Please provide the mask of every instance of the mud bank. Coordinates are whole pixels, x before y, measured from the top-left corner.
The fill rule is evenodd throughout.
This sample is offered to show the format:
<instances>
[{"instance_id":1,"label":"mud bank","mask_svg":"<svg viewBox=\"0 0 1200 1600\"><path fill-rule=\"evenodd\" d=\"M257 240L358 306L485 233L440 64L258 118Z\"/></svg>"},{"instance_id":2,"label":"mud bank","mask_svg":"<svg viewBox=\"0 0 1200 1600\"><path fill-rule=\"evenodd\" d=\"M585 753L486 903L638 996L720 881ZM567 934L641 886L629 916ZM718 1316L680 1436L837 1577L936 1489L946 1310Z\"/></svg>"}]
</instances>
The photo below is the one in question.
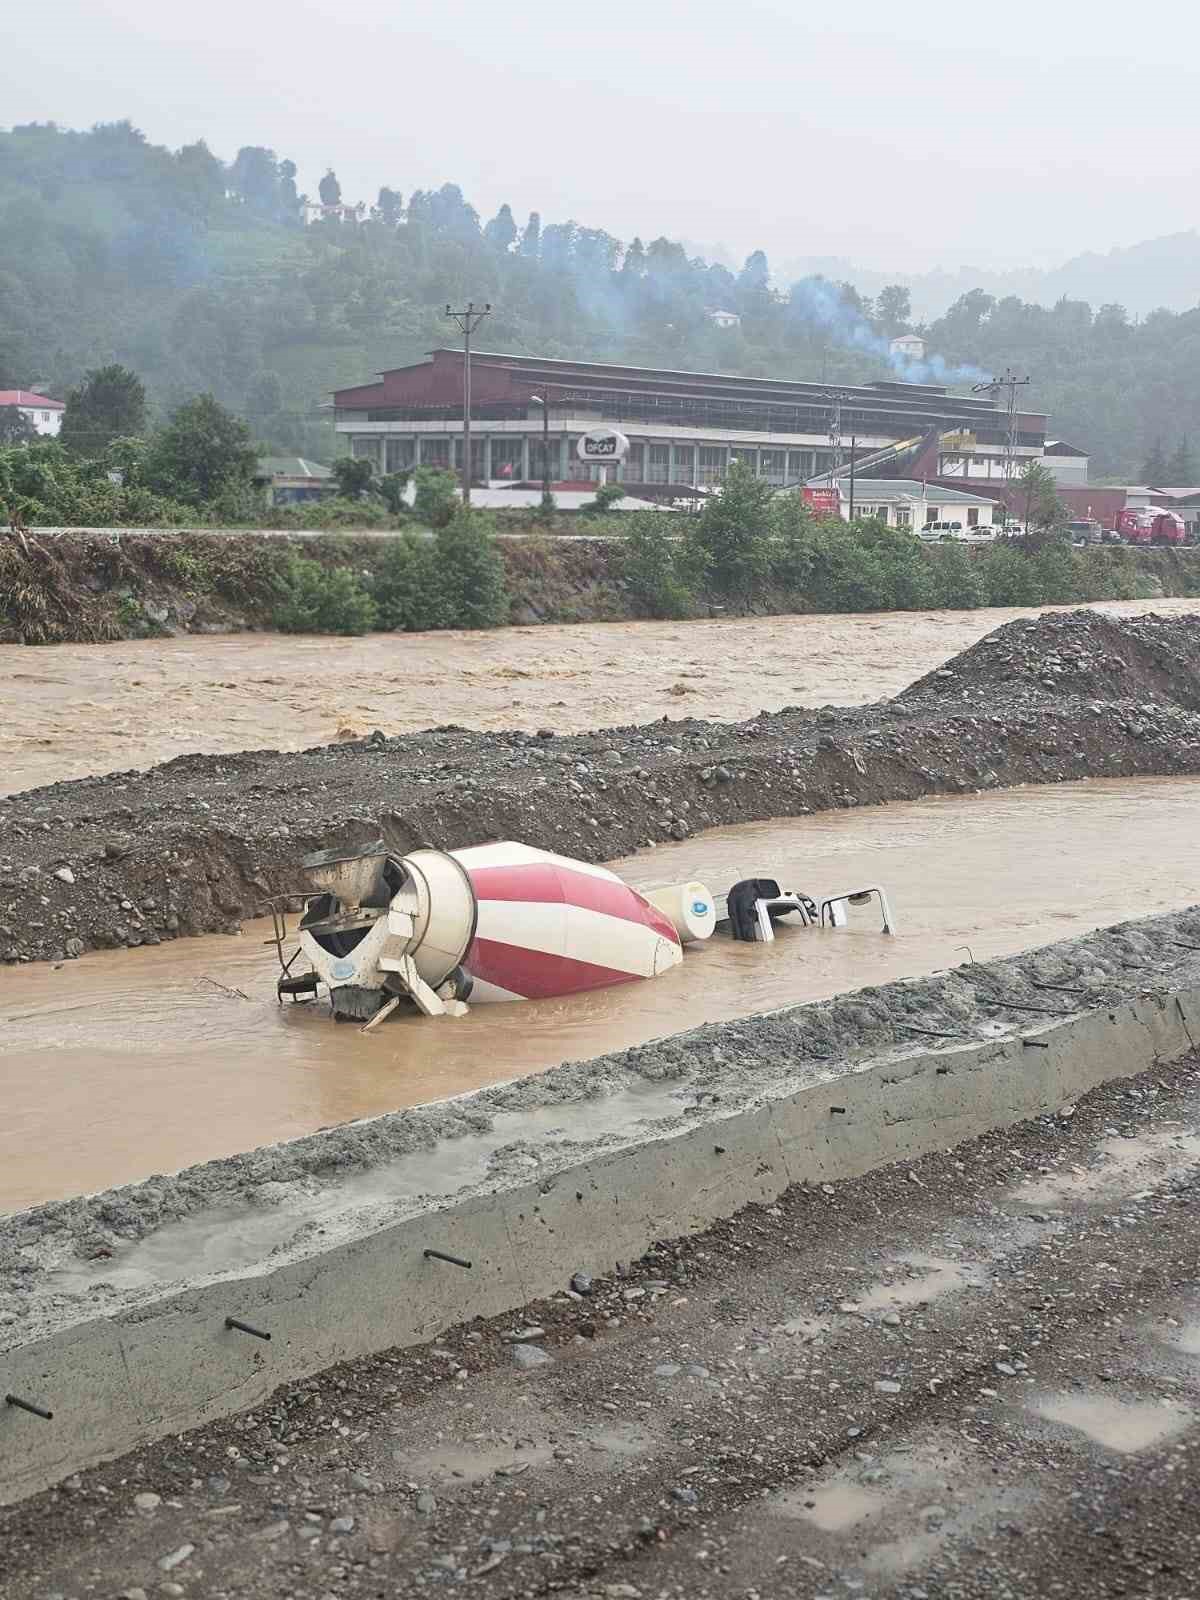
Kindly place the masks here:
<instances>
[{"instance_id":1,"label":"mud bank","mask_svg":"<svg viewBox=\"0 0 1200 1600\"><path fill-rule=\"evenodd\" d=\"M370 586L398 532L309 534L106 529L40 531L0 540L0 644L102 641L269 629L278 602L280 577L292 555L355 572ZM624 579L621 518L581 519L569 537L546 536L533 529L502 531L497 541L510 600L510 620L517 624L623 621L646 614ZM1140 549L1080 551L1071 581L1033 590L1044 600L1187 596L1200 594L1200 553L1191 549ZM812 609L803 593L766 590L744 606L725 598L718 611L729 614L767 614ZM933 546L923 553L929 562L939 558Z\"/></svg>"},{"instance_id":2,"label":"mud bank","mask_svg":"<svg viewBox=\"0 0 1200 1600\"><path fill-rule=\"evenodd\" d=\"M550 724L535 733L473 733L456 727L390 738L381 730L364 739L298 753L252 752L223 757L187 756L151 769L51 785L0 801L0 959L10 962L75 957L88 948L152 944L183 934L232 929L273 895L296 892L295 863L308 849L383 836L400 850L426 843L447 849L507 836L589 860L607 860L715 826L942 794L1076 779L1200 773L1200 631L1193 617L1120 620L1078 612L1011 623L894 700L856 708L796 709L725 724L691 719L561 737Z\"/></svg>"},{"instance_id":3,"label":"mud bank","mask_svg":"<svg viewBox=\"0 0 1200 1600\"><path fill-rule=\"evenodd\" d=\"M432 1107L394 1114L109 1193L24 1212L0 1225L0 1369L10 1390L47 1402L62 1415L0 1464L0 1499L13 1498L136 1444L255 1403L280 1382L380 1348L421 1342L466 1319L513 1309L562 1285L575 1269L598 1273L641 1254L655 1239L694 1232L751 1201L771 1201L792 1184L829 1182L946 1147L1059 1106L1098 1084L1187 1054L1200 1028L1200 910L1147 920L1000 961L700 1030ZM271 1331L269 1351L230 1333L228 1315ZM470 1272L428 1259L431 1247L471 1260Z\"/></svg>"},{"instance_id":4,"label":"mud bank","mask_svg":"<svg viewBox=\"0 0 1200 1600\"><path fill-rule=\"evenodd\" d=\"M81 530L50 534L36 532L0 542L0 643L90 642L271 628L280 575L292 554L329 568L349 568L369 580L377 573L388 546L389 536L120 531L98 533ZM619 541L585 537L500 537L499 542L514 623L626 620L634 614L619 575ZM1157 580L1162 593L1191 594L1200 583L1186 563Z\"/></svg>"}]
</instances>

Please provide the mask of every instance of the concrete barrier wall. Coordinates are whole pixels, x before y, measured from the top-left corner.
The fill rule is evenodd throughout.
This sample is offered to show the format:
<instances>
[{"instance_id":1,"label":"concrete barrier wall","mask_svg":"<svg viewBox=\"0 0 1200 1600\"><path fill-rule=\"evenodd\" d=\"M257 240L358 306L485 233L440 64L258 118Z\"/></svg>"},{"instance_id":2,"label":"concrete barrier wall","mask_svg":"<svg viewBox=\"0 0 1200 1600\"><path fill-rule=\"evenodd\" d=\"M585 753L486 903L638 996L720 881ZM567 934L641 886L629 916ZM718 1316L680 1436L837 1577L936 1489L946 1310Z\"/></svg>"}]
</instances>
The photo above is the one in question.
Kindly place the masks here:
<instances>
[{"instance_id":1,"label":"concrete barrier wall","mask_svg":"<svg viewBox=\"0 0 1200 1600\"><path fill-rule=\"evenodd\" d=\"M1026 1036L845 1067L835 1079L772 1097L727 1118L707 1115L685 1131L630 1143L521 1186L506 1185L428 1210L296 1262L227 1275L0 1352L0 1390L27 1396L55 1410L50 1423L0 1406L0 1504L34 1493L78 1469L260 1402L280 1383L304 1377L348 1358L425 1342L461 1321L504 1313L559 1289L581 1268L598 1275L641 1255L653 1241L700 1230L752 1201L770 1202L791 1184L845 1180L887 1163L918 1157L1060 1106L1098 1084L1180 1058L1200 1035L1200 986L1086 1013ZM223 1326L229 1314L271 1330L269 1345ZM472 1260L470 1272L422 1257L427 1246Z\"/></svg>"}]
</instances>

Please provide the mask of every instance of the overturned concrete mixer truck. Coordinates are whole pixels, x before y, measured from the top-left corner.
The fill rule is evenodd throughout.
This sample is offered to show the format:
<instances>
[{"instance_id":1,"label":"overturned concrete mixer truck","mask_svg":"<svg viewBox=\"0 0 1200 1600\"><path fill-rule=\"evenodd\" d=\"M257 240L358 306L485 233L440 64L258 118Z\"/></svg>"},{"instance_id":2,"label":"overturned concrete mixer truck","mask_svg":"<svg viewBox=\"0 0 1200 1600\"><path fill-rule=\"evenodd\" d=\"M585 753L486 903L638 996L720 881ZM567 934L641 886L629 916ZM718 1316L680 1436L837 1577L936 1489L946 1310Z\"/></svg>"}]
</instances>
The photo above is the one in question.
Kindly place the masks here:
<instances>
[{"instance_id":1,"label":"overturned concrete mixer truck","mask_svg":"<svg viewBox=\"0 0 1200 1600\"><path fill-rule=\"evenodd\" d=\"M723 929L736 940L771 942L775 923L788 916L812 928L844 927L851 907L877 902L885 935L895 931L886 893L876 885L814 899L767 878L747 878L717 897L701 882L689 881L639 893L608 869L511 841L449 851L422 849L397 857L380 842L356 849L323 851L303 859L301 868L308 891L293 953L285 957L286 925L276 913L276 941L283 971L276 987L279 998L305 999L327 989L335 1018L374 1027L403 1004L427 1016L463 1015L470 1003L545 999L661 976L683 961L685 948ZM292 971L303 955L309 969Z\"/></svg>"}]
</instances>

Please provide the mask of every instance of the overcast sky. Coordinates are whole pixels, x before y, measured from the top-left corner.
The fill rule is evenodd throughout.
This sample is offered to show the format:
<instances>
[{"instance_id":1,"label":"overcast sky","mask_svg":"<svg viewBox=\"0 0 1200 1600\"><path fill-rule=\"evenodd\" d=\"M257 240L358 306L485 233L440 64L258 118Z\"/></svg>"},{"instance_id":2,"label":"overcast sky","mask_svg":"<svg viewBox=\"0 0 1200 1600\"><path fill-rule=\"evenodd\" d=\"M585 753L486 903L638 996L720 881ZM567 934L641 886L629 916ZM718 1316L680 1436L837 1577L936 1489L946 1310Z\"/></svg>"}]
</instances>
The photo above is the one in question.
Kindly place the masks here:
<instances>
[{"instance_id":1,"label":"overcast sky","mask_svg":"<svg viewBox=\"0 0 1200 1600\"><path fill-rule=\"evenodd\" d=\"M373 199L384 182L403 191L457 181L485 218L507 200L521 221L534 208L547 220L575 219L625 237L663 233L742 256L759 245L776 258L835 254L875 268L1052 265L1085 249L1106 250L1196 223L1200 23L1190 4L1145 0L1135 7L1067 0L859 0L843 7L790 0L595 0L585 5L554 0L107 0L10 0L0 33L0 121L52 120L75 128L128 116L154 141L176 146L202 137L226 160L243 144L266 144L299 164L301 187L312 194L326 165L337 169L346 199Z\"/></svg>"}]
</instances>

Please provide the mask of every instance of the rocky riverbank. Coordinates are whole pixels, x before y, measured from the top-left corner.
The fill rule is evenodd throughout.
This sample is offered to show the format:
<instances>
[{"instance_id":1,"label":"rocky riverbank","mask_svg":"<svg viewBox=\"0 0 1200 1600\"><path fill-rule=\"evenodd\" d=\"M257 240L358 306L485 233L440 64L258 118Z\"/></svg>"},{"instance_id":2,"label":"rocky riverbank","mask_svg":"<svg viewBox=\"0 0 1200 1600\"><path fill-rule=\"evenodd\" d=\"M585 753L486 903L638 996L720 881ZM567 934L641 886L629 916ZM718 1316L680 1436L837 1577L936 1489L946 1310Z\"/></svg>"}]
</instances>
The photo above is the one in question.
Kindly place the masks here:
<instances>
[{"instance_id":1,"label":"rocky riverbank","mask_svg":"<svg viewBox=\"0 0 1200 1600\"><path fill-rule=\"evenodd\" d=\"M425 843L448 849L503 836L590 860L605 860L714 826L948 793L1094 777L1200 773L1200 665L1193 617L1120 620L1079 612L1011 623L893 700L857 708L789 709L731 724L686 719L563 737L549 724L536 733L476 733L452 727L392 737L380 729L364 739L298 752L183 757L157 767L52 785L0 800L0 958L8 962L67 959L95 947L152 944L184 934L219 931L260 909L268 897L296 892L296 860L310 849L383 836L399 850Z\"/></svg>"}]
</instances>

